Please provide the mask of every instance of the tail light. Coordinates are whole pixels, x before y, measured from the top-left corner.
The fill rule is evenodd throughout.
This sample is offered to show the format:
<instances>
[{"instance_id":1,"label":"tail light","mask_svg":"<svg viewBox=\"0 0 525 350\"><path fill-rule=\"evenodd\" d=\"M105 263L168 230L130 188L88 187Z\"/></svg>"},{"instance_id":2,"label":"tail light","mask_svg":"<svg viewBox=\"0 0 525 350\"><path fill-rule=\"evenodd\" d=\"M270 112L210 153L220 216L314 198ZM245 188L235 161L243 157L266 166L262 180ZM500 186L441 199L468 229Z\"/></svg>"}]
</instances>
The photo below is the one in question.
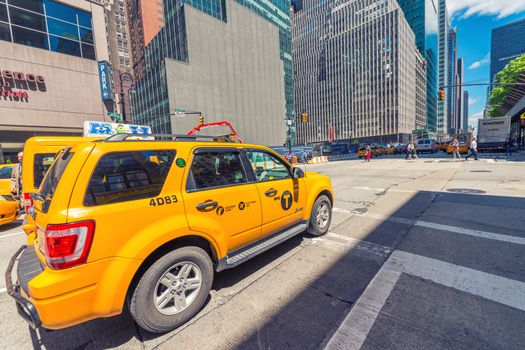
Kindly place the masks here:
<instances>
[{"instance_id":1,"label":"tail light","mask_svg":"<svg viewBox=\"0 0 525 350\"><path fill-rule=\"evenodd\" d=\"M30 195L30 193L24 192L23 195L23 203L25 211L25 212L29 214L30 213L30 209L33 208L34 204L34 202Z\"/></svg>"},{"instance_id":2,"label":"tail light","mask_svg":"<svg viewBox=\"0 0 525 350\"><path fill-rule=\"evenodd\" d=\"M47 265L53 269L64 269L86 263L89 253L94 234L95 226L95 221L84 221L74 223L55 225L48 225L45 232L45 242L43 245Z\"/></svg>"}]
</instances>

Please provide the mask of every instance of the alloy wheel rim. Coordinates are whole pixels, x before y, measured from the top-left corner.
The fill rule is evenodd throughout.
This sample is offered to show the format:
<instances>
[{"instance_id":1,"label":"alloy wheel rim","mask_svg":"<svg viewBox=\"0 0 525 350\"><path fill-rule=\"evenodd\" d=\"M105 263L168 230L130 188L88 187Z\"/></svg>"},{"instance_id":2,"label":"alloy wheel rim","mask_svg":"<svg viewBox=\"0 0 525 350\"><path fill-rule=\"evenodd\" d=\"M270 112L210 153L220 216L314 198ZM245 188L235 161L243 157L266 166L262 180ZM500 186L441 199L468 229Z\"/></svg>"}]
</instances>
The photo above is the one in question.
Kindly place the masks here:
<instances>
[{"instance_id":1,"label":"alloy wheel rim","mask_svg":"<svg viewBox=\"0 0 525 350\"><path fill-rule=\"evenodd\" d=\"M329 217L329 208L327 202L323 202L319 205L316 216L316 221L319 228L323 229L328 225Z\"/></svg>"},{"instance_id":2,"label":"alloy wheel rim","mask_svg":"<svg viewBox=\"0 0 525 350\"><path fill-rule=\"evenodd\" d=\"M194 263L187 261L183 261L172 266L163 273L156 284L153 294L153 301L156 308L159 312L165 315L172 315L180 313L189 307L195 300L202 286L202 273L200 268Z\"/></svg>"}]
</instances>

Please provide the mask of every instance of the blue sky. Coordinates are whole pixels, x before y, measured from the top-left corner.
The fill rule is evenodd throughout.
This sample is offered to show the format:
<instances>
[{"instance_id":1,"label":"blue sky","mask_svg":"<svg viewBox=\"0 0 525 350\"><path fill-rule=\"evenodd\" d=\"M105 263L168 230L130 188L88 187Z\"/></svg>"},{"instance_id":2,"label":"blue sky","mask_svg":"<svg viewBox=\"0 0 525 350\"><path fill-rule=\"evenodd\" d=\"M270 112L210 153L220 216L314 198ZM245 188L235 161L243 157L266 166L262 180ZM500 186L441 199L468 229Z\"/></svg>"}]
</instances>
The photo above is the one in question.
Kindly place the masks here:
<instances>
[{"instance_id":1,"label":"blue sky","mask_svg":"<svg viewBox=\"0 0 525 350\"><path fill-rule=\"evenodd\" d=\"M458 56L464 58L465 74L465 83L489 82L490 63L488 56L490 52L491 29L516 20L525 18L525 0L448 0L447 3L452 27L456 27L458 32ZM465 88L469 93L469 125L477 125L477 118L481 116L486 100L486 87L469 87Z\"/></svg>"}]
</instances>

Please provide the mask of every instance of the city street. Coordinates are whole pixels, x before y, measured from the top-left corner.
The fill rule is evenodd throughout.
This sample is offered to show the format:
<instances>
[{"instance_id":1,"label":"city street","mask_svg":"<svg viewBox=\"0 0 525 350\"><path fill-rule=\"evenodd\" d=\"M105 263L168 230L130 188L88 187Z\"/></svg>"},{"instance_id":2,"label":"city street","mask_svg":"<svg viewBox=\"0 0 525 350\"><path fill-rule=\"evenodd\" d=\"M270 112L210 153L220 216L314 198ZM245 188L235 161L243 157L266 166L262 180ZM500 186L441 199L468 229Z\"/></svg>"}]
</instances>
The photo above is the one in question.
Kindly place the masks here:
<instances>
[{"instance_id":1,"label":"city street","mask_svg":"<svg viewBox=\"0 0 525 350\"><path fill-rule=\"evenodd\" d=\"M301 235L233 269L216 273L211 294L203 310L187 324L172 332L161 335L148 334L139 329L128 314L93 321L60 331L32 330L17 313L14 301L6 294L4 278L0 280L0 349L100 349L104 348L145 349L385 349L522 349L525 342L525 159L525 153L515 154L508 159L502 154L481 154L479 161L453 161L450 156L440 153L422 156L417 160L405 160L400 155L375 158L369 163L357 159L311 165L299 165L309 171L319 172L331 176L335 194L332 225L328 234L320 238ZM5 271L9 258L26 239L19 222L0 228L0 270Z\"/></svg>"}]
</instances>

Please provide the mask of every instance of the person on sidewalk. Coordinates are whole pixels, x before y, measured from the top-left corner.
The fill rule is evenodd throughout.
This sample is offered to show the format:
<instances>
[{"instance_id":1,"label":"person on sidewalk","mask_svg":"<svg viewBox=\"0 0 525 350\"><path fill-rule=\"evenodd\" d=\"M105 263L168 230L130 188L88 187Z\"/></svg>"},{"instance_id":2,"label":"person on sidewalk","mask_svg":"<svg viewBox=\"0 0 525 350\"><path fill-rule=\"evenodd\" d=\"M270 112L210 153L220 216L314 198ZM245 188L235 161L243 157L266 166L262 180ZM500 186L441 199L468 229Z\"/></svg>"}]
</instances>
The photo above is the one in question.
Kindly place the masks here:
<instances>
[{"instance_id":1,"label":"person on sidewalk","mask_svg":"<svg viewBox=\"0 0 525 350\"><path fill-rule=\"evenodd\" d=\"M467 160L471 157L473 156L475 160L478 160L477 144L476 137L472 137L472 140L470 144L469 154L465 157L465 160Z\"/></svg>"},{"instance_id":2,"label":"person on sidewalk","mask_svg":"<svg viewBox=\"0 0 525 350\"><path fill-rule=\"evenodd\" d=\"M411 159L414 147L412 142L409 142L406 147L406 155L405 160Z\"/></svg>"},{"instance_id":3,"label":"person on sidewalk","mask_svg":"<svg viewBox=\"0 0 525 350\"><path fill-rule=\"evenodd\" d=\"M371 148L368 144L366 147L365 156L365 162L370 162L371 154Z\"/></svg>"},{"instance_id":4,"label":"person on sidewalk","mask_svg":"<svg viewBox=\"0 0 525 350\"><path fill-rule=\"evenodd\" d=\"M413 141L412 144L412 157L417 160L418 159L419 159L417 155L417 150L416 145Z\"/></svg>"},{"instance_id":5,"label":"person on sidewalk","mask_svg":"<svg viewBox=\"0 0 525 350\"><path fill-rule=\"evenodd\" d=\"M459 150L459 141L456 139L454 139L452 143L453 153L453 160L457 159L461 160L461 156Z\"/></svg>"}]
</instances>

